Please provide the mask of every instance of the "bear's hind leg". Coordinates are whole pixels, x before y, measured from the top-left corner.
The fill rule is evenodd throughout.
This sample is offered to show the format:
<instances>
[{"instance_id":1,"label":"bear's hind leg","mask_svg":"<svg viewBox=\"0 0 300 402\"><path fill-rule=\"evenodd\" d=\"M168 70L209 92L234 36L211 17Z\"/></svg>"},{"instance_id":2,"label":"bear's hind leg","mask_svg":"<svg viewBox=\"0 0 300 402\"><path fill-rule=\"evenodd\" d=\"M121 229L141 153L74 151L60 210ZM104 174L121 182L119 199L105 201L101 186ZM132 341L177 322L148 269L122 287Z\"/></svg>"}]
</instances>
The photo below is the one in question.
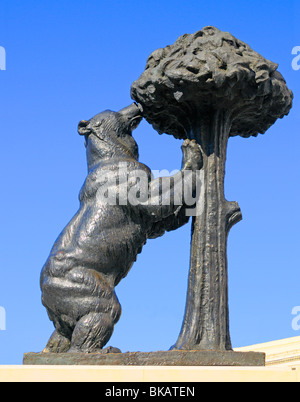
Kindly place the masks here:
<instances>
[{"instance_id":1,"label":"bear's hind leg","mask_svg":"<svg viewBox=\"0 0 300 402\"><path fill-rule=\"evenodd\" d=\"M112 335L114 328L114 321L109 314L105 313L100 313L92 312L85 316L80 319L76 325L73 332L71 342L71 347L68 353L77 353L81 352L86 353L96 352L102 350L103 346L107 343ZM114 351L113 347L110 351Z\"/></svg>"},{"instance_id":2,"label":"bear's hind leg","mask_svg":"<svg viewBox=\"0 0 300 402\"><path fill-rule=\"evenodd\" d=\"M69 339L62 335L56 330L55 330L49 340L44 350L43 349L43 353L63 353L68 352L69 348L70 350L71 343Z\"/></svg>"}]
</instances>

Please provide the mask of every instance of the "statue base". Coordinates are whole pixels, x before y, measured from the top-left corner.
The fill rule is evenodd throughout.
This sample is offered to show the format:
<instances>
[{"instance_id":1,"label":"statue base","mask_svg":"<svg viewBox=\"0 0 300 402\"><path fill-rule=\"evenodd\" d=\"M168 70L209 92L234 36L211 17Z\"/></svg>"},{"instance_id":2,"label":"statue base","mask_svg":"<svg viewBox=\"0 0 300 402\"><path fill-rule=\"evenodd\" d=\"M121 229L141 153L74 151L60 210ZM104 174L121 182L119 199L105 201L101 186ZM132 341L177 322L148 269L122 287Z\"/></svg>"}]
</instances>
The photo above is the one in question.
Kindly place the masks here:
<instances>
[{"instance_id":1,"label":"statue base","mask_svg":"<svg viewBox=\"0 0 300 402\"><path fill-rule=\"evenodd\" d=\"M108 353L107 354L95 353L63 353L59 354L53 353L28 353L24 354L23 365L87 365L110 366L265 366L265 354L258 352L212 351L214 350L193 350L191 351L169 351L147 352Z\"/></svg>"}]
</instances>

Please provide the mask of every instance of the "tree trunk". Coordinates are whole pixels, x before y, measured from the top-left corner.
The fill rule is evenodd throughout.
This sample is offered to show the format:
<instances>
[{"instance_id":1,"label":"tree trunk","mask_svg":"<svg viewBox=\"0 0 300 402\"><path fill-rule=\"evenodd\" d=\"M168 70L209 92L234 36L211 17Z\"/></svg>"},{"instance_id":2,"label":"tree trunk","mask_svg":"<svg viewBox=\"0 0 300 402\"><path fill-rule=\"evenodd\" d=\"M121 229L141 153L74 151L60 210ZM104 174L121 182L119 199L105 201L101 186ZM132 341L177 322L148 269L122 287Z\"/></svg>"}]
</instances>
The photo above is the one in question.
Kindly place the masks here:
<instances>
[{"instance_id":1,"label":"tree trunk","mask_svg":"<svg viewBox=\"0 0 300 402\"><path fill-rule=\"evenodd\" d=\"M190 134L190 139L196 139L202 148L204 163L202 171L201 195L197 210L197 216L193 218L190 268L186 308L182 329L176 344L174 348L185 350L232 350L229 329L228 288L227 257L227 240L230 229L236 223L242 219L240 208L236 202L229 202L225 199L224 190L225 167L227 146L231 124L230 115L222 111L218 111L199 118Z\"/></svg>"}]
</instances>

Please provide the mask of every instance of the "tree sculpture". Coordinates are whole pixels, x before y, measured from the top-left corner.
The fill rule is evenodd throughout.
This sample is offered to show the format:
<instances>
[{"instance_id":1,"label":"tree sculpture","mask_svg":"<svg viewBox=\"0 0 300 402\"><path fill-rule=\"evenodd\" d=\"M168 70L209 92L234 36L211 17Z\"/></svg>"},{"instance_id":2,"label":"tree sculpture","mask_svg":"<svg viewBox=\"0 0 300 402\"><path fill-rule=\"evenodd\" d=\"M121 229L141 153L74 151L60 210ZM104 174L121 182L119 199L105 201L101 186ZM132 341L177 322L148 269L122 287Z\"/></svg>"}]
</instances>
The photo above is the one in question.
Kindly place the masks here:
<instances>
[{"instance_id":1,"label":"tree sculpture","mask_svg":"<svg viewBox=\"0 0 300 402\"><path fill-rule=\"evenodd\" d=\"M150 56L145 70L139 79L132 84L131 96L139 104L145 118L160 134L165 133L170 134L179 139L195 139L201 147L203 153L204 165L202 172L202 193L197 216L193 217L190 270L186 309L182 329L178 340L174 348L185 350L197 349L232 350L229 329L227 262L227 237L232 226L242 219L240 208L236 202L228 202L224 195L224 183L226 152L229 137L239 135L245 138L263 133L278 119L288 114L292 105L293 96L281 74L277 71L278 65L267 60L230 34L211 27L207 27L192 35L187 34L180 37L173 45L154 51Z\"/></svg>"}]
</instances>

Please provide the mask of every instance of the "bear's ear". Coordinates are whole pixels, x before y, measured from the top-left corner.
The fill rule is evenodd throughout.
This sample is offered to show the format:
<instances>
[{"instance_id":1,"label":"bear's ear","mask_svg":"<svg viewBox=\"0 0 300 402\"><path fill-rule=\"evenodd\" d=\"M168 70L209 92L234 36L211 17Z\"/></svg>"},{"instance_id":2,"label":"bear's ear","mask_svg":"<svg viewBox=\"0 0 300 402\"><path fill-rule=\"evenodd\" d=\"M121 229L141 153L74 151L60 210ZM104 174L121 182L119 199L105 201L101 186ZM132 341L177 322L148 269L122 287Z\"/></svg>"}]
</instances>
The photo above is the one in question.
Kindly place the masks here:
<instances>
[{"instance_id":1,"label":"bear's ear","mask_svg":"<svg viewBox=\"0 0 300 402\"><path fill-rule=\"evenodd\" d=\"M79 122L78 127L78 133L81 135L89 135L91 133L91 129L89 127L89 121L83 120Z\"/></svg>"}]
</instances>

